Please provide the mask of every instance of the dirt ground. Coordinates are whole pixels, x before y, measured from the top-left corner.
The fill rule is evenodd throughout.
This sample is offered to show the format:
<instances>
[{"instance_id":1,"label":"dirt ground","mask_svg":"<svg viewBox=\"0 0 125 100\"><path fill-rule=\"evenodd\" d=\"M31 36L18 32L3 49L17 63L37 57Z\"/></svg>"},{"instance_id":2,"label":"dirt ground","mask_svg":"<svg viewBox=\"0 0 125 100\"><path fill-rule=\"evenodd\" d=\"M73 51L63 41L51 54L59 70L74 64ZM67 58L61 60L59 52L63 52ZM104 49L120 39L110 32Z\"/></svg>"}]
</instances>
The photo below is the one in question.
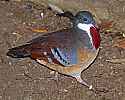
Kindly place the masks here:
<instances>
[{"instance_id":1,"label":"dirt ground","mask_svg":"<svg viewBox=\"0 0 125 100\"><path fill-rule=\"evenodd\" d=\"M118 58L125 58L125 50L120 48L114 47L112 46L114 42L118 38L120 38L120 31L115 30L115 33L106 34L103 32L101 32L101 49L99 55L94 63L86 70L82 74L82 78L84 79L98 89L103 90L97 94L89 90L84 86L76 82L74 78L59 74L55 77L54 72L49 69L40 65L34 61L28 58L24 59L14 59L6 56L6 52L7 52L9 48L20 45L33 38L44 33L41 33L34 30L43 28L48 30L48 32L55 31L64 28L70 27L71 25L70 21L66 18L60 17L55 15L55 12L52 11L43 6L40 6L30 2L10 2L0 1L0 100L125 100L125 63L111 63L106 60ZM42 16L43 13L43 18Z\"/></svg>"}]
</instances>

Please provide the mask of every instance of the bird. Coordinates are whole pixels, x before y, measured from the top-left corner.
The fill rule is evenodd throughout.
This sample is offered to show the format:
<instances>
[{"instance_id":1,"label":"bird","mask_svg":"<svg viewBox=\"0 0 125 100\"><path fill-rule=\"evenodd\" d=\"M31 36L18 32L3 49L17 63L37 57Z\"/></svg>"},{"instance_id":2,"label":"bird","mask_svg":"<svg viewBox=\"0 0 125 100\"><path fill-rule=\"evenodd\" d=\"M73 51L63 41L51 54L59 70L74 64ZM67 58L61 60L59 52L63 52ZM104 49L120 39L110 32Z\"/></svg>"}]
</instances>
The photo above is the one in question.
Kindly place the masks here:
<instances>
[{"instance_id":1,"label":"bird","mask_svg":"<svg viewBox=\"0 0 125 100\"><path fill-rule=\"evenodd\" d=\"M72 24L72 27L60 30L53 32L47 33L37 37L27 42L23 45L22 45L15 47L12 48L8 50L7 55L13 58L22 58L29 57L33 60L34 60L40 64L45 66L49 68L50 69L65 75L68 76L74 77L78 82L86 86L90 89L93 89L93 86L89 84L84 80L81 77L81 73L86 69L93 63L97 56L99 52L100 42L101 41L99 31L98 26L95 21L91 12L87 11L80 11L78 12L74 15L71 13L67 11L60 15L66 17L67 17L71 20Z\"/></svg>"}]
</instances>

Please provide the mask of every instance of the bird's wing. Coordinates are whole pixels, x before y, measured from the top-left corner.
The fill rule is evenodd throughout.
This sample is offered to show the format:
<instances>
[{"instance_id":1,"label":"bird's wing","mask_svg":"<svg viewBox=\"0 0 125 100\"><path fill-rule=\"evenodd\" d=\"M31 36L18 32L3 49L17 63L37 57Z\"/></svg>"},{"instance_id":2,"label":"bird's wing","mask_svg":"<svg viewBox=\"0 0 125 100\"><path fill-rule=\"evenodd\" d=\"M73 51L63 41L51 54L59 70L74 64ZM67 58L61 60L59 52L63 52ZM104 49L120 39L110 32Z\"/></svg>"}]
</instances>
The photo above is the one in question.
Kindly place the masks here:
<instances>
[{"instance_id":1,"label":"bird's wing","mask_svg":"<svg viewBox=\"0 0 125 100\"><path fill-rule=\"evenodd\" d=\"M70 32L73 32L71 28L70 30L65 30L57 32L49 33L37 38L32 40L29 42L31 45L31 54L32 58L37 59L42 59L46 61L51 63L52 62L56 63L57 65L57 63L64 66L71 66L78 63L77 59L78 55L77 55L78 50L76 42L76 36L72 36L74 35Z\"/></svg>"}]
</instances>

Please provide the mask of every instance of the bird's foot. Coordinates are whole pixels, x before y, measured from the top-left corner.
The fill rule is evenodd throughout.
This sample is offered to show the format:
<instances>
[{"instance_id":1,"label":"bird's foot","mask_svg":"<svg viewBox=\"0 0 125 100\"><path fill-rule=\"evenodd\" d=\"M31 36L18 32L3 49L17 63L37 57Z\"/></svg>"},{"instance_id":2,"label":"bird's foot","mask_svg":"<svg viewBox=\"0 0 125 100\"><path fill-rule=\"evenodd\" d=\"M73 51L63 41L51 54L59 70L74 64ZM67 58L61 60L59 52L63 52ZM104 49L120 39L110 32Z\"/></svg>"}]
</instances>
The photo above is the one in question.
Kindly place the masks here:
<instances>
[{"instance_id":1,"label":"bird's foot","mask_svg":"<svg viewBox=\"0 0 125 100\"><path fill-rule=\"evenodd\" d=\"M100 88L95 88L91 85L90 85L86 82L79 76L75 78L77 79L77 81L85 86L89 88L89 90L93 91L94 93L98 94L102 92L104 92L104 93L108 92L108 89L103 88L99 89Z\"/></svg>"},{"instance_id":2,"label":"bird's foot","mask_svg":"<svg viewBox=\"0 0 125 100\"><path fill-rule=\"evenodd\" d=\"M90 85L81 78L81 76L77 76L76 78L78 82L86 86L91 90L94 88L92 87L94 86Z\"/></svg>"}]
</instances>

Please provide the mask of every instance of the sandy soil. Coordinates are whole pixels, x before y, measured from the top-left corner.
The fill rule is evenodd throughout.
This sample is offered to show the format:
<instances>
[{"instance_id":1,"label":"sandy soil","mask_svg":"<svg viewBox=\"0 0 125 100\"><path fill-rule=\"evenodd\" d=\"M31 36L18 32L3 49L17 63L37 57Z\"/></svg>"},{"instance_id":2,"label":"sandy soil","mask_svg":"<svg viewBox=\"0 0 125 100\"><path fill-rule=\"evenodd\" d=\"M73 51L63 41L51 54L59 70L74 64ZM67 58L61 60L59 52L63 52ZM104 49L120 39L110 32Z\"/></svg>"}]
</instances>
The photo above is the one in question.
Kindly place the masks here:
<instances>
[{"instance_id":1,"label":"sandy soil","mask_svg":"<svg viewBox=\"0 0 125 100\"><path fill-rule=\"evenodd\" d=\"M54 72L40 65L34 61L30 59L15 59L7 57L6 54L9 48L20 45L33 38L42 34L38 32L33 32L33 29L42 28L46 28L49 32L58 30L64 28L70 27L72 25L67 18L62 18L55 16L55 12L52 11L43 6L40 6L30 2L10 2L0 1L0 100L125 100L125 63L111 63L106 60L118 58L125 58L125 50L120 48L114 47L112 45L116 39L121 38L119 29L106 35L102 30L101 35L101 49L98 57L94 63L86 70L82 73L82 77L88 82L98 89L103 90L97 94L89 90L84 86L76 82L76 80L71 77L66 76L59 74L56 76L59 78L55 78ZM42 19L41 13L45 14ZM111 15L115 18L115 13ZM111 28L116 30L116 26ZM120 8L120 2L119 5Z\"/></svg>"}]
</instances>

